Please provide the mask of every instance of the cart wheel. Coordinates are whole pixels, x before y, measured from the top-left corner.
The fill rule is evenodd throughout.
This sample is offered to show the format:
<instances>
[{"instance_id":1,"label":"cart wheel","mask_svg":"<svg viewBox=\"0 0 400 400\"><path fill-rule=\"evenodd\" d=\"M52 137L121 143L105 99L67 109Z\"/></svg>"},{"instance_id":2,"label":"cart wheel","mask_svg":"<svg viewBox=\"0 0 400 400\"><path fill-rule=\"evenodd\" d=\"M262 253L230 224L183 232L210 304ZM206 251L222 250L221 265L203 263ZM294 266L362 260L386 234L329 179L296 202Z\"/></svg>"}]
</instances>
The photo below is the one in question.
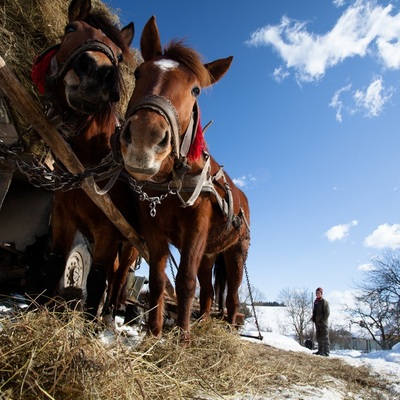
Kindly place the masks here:
<instances>
[{"instance_id":1,"label":"cart wheel","mask_svg":"<svg viewBox=\"0 0 400 400\"><path fill-rule=\"evenodd\" d=\"M91 264L91 257L89 244L85 237L79 232L76 233L75 239L67 259L63 275L60 281L59 290L60 295L66 300L77 300L79 299L86 300L86 283Z\"/></svg>"}]
</instances>

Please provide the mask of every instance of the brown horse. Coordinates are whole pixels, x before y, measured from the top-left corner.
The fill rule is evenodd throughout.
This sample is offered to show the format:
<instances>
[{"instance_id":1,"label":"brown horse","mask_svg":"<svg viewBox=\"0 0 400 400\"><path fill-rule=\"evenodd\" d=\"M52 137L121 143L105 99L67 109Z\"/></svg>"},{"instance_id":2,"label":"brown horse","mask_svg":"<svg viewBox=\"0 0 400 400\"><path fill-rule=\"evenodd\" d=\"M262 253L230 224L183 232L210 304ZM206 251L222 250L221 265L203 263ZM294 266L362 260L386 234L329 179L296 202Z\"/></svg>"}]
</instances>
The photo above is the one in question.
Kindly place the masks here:
<instances>
[{"instance_id":1,"label":"brown horse","mask_svg":"<svg viewBox=\"0 0 400 400\"><path fill-rule=\"evenodd\" d=\"M155 335L160 335L162 328L163 296L165 284L165 269L171 243L182 253L176 280L176 291L178 303L178 325L181 329L183 341L189 340L190 313L196 285L196 276L200 283L200 313L208 315L213 302L212 266L218 254L222 254L226 265L227 279L227 302L228 321L234 325L239 304L238 293L249 244L249 209L247 199L212 157L208 154L200 126L197 99L202 88L212 85L220 79L230 67L232 56L203 65L197 52L180 42L173 41L163 51L155 18L151 17L143 31L140 44L144 62L135 71L135 88L129 103L124 127L121 133L121 151L126 170L131 176L131 186L139 194L141 214L141 231L149 250L149 276L150 298L149 329Z\"/></svg>"},{"instance_id":2,"label":"brown horse","mask_svg":"<svg viewBox=\"0 0 400 400\"><path fill-rule=\"evenodd\" d=\"M131 56L129 48L135 31L132 22L120 31L103 11L91 11L91 0L72 0L68 10L69 21L60 44L47 51L37 59L32 76L39 88L50 100L52 108L50 112L51 117L62 120L59 128L75 153L86 168L99 165L111 150L110 139L120 122L114 104L119 101L123 88L120 65L124 58L129 61ZM68 191L56 191L52 209L51 224L52 237L48 262L44 270L46 295L53 296L65 266L66 259L77 229L90 240L92 247L92 264L87 280L87 310L95 317L108 281L107 300L105 310L109 311L108 306L115 307L130 266L136 258L138 253L112 223L80 188ZM109 193L113 201L132 225L137 218L131 202L129 186L118 180ZM118 255L117 269L113 266Z\"/></svg>"}]
</instances>

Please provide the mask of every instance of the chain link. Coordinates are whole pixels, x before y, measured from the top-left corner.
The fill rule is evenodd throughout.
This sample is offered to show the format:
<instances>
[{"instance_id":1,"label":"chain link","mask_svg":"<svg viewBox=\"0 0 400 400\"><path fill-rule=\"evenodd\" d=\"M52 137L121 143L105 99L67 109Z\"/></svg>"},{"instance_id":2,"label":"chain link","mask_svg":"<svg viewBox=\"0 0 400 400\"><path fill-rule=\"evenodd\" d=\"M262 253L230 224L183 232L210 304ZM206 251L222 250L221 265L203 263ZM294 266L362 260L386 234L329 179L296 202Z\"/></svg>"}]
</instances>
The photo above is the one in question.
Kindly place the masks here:
<instances>
[{"instance_id":1,"label":"chain link","mask_svg":"<svg viewBox=\"0 0 400 400\"><path fill-rule=\"evenodd\" d=\"M176 191L169 188L167 189L167 193L163 194L160 196L155 196L151 197L145 192L143 190L144 183L140 186L135 179L131 177L129 177L129 183L132 188L139 196L139 200L142 201L147 201L149 202L150 214L151 217L155 217L157 212L156 208L169 194L174 195L178 194L177 193Z\"/></svg>"},{"instance_id":2,"label":"chain link","mask_svg":"<svg viewBox=\"0 0 400 400\"><path fill-rule=\"evenodd\" d=\"M46 166L37 157L32 156L30 161L25 161L22 157L24 154L24 147L21 140L10 146L5 145L0 139L0 161L13 160L21 173L27 176L28 180L34 187L41 188L51 191L61 190L66 191L79 188L83 180L88 177L93 176L96 182L105 178L113 171L120 166L115 160L111 151L97 166L91 168L87 168L82 174L73 174L59 169L53 170ZM50 149L45 144L46 154Z\"/></svg>"},{"instance_id":3,"label":"chain link","mask_svg":"<svg viewBox=\"0 0 400 400\"><path fill-rule=\"evenodd\" d=\"M172 258L172 254L170 254L170 257L168 259L169 264L172 276L174 283L176 283L176 277L175 273L173 269Z\"/></svg>"},{"instance_id":4,"label":"chain link","mask_svg":"<svg viewBox=\"0 0 400 400\"><path fill-rule=\"evenodd\" d=\"M247 263L245 261L244 265L244 269L247 283L248 287L249 294L252 307L252 309L257 330L258 330L259 339L263 340L263 336L261 334L261 332L257 316L255 308L254 301L251 288L250 281L248 273Z\"/></svg>"}]
</instances>

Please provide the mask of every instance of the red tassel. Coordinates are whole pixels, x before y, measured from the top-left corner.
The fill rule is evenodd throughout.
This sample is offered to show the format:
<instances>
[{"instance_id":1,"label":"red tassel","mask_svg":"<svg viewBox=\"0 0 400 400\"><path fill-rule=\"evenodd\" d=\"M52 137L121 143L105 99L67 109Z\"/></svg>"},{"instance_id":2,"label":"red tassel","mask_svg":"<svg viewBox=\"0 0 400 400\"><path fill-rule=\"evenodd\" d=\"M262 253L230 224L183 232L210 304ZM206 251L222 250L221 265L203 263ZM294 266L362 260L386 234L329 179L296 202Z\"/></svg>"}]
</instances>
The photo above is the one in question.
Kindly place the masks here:
<instances>
[{"instance_id":1,"label":"red tassel","mask_svg":"<svg viewBox=\"0 0 400 400\"><path fill-rule=\"evenodd\" d=\"M191 146L187 156L189 161L194 161L198 160L201 156L203 152L207 150L206 141L205 143L203 132L201 125L200 120L199 120L194 141Z\"/></svg>"},{"instance_id":2,"label":"red tassel","mask_svg":"<svg viewBox=\"0 0 400 400\"><path fill-rule=\"evenodd\" d=\"M43 54L36 56L32 69L31 76L33 83L37 86L40 93L43 94L45 93L45 84L46 74L49 72L51 60L55 53L57 52L58 48L56 48L49 51L43 55Z\"/></svg>"}]
</instances>

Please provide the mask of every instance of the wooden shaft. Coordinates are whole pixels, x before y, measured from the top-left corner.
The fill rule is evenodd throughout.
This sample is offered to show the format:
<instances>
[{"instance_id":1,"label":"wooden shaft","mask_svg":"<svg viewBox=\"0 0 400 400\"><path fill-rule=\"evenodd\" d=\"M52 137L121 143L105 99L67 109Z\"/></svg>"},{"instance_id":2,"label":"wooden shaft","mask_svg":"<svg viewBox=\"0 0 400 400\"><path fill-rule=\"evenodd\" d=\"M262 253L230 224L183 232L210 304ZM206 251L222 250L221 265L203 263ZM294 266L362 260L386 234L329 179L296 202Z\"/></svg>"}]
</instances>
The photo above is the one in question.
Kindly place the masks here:
<instances>
[{"instance_id":1,"label":"wooden shaft","mask_svg":"<svg viewBox=\"0 0 400 400\"><path fill-rule=\"evenodd\" d=\"M22 85L12 71L6 65L4 60L0 55L0 85L13 106L25 117L35 130L49 146L55 155L65 166L71 173L76 174L83 173L85 169L68 144L54 127L39 105ZM146 261L149 259L148 250L143 240L130 225L115 206L108 195L100 195L96 193L96 184L92 176L85 179L82 183L81 187L90 198L106 215L126 238L135 246Z\"/></svg>"}]
</instances>

